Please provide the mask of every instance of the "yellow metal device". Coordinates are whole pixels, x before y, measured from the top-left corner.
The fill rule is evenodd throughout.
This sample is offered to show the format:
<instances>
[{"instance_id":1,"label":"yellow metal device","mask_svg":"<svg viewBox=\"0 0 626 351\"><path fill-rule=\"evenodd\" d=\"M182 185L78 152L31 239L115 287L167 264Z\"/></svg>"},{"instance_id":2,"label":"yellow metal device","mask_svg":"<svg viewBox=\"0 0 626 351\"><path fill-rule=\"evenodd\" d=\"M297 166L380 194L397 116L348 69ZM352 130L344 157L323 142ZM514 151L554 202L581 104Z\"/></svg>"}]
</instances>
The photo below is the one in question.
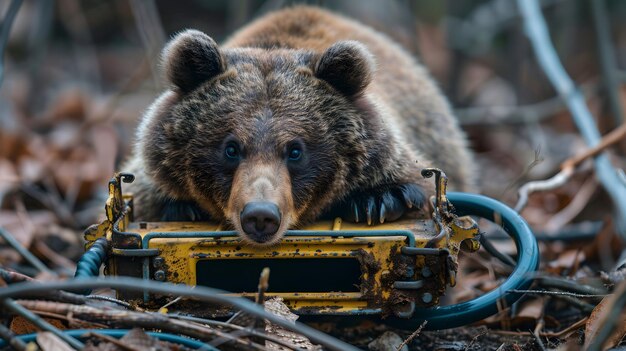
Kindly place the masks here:
<instances>
[{"instance_id":1,"label":"yellow metal device","mask_svg":"<svg viewBox=\"0 0 626 351\"><path fill-rule=\"evenodd\" d=\"M253 298L256 294L259 274L264 267L269 267L271 272L268 290L264 296L281 296L287 305L298 314L329 315L353 315L366 314L393 315L406 318L411 317L416 307L427 307L437 305L447 286L454 286L458 266L457 259L461 246L471 251L479 249L477 225L470 217L455 217L450 211L446 195L446 179L444 174L435 168L422 172L425 177L435 176L437 195L432 199L433 217L427 220L406 220L373 226L341 222L339 218L288 232L279 244L269 247L253 247L242 242L234 231L224 230L219 224L199 222L132 222L132 206L145 206L149 204L133 204L132 196L122 194L121 183L131 181L134 177L128 174L117 174L109 183L109 196L106 203L106 218L101 224L92 226L84 232L88 247L100 238L106 238L108 249L105 274L113 276L129 276L181 284L210 286ZM145 294L118 293L118 297L149 307L160 307L168 297ZM230 312L217 308L200 307L194 302L176 303L177 309L207 316L223 315Z\"/></svg>"}]
</instances>

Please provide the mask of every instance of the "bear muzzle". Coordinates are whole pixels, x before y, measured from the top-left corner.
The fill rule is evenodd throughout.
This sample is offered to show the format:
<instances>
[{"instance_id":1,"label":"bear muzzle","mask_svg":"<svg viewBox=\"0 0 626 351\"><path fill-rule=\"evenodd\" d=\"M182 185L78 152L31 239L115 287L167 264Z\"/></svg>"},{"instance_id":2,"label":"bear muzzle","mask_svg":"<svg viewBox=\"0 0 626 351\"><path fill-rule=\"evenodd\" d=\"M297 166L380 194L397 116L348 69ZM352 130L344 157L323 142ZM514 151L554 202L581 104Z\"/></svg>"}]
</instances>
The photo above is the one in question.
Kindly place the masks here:
<instances>
[{"instance_id":1,"label":"bear muzzle","mask_svg":"<svg viewBox=\"0 0 626 351\"><path fill-rule=\"evenodd\" d=\"M257 243L262 244L270 242L275 239L275 235L280 227L281 221L281 215L279 207L274 203L267 201L255 201L246 204L240 214L240 222L243 230L248 238Z\"/></svg>"}]
</instances>

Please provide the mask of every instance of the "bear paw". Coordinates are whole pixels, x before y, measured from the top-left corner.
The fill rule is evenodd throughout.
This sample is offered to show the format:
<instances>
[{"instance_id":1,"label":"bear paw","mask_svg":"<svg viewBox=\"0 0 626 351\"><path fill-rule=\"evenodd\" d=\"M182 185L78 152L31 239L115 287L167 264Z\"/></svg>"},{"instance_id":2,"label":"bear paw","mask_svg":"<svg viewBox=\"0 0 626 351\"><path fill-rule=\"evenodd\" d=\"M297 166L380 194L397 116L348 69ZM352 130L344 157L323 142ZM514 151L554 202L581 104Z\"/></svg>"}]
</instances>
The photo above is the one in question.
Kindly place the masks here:
<instances>
[{"instance_id":1,"label":"bear paw","mask_svg":"<svg viewBox=\"0 0 626 351\"><path fill-rule=\"evenodd\" d=\"M211 218L208 213L194 202L190 201L168 200L164 205L161 213L162 213L161 221L207 221Z\"/></svg>"},{"instance_id":2,"label":"bear paw","mask_svg":"<svg viewBox=\"0 0 626 351\"><path fill-rule=\"evenodd\" d=\"M415 184L401 184L399 185L387 185L364 191L360 191L352 196L345 202L348 206L341 211L344 219L358 223L365 222L369 225L396 220L405 214L412 211L420 211L426 203L426 197L422 188Z\"/></svg>"}]
</instances>

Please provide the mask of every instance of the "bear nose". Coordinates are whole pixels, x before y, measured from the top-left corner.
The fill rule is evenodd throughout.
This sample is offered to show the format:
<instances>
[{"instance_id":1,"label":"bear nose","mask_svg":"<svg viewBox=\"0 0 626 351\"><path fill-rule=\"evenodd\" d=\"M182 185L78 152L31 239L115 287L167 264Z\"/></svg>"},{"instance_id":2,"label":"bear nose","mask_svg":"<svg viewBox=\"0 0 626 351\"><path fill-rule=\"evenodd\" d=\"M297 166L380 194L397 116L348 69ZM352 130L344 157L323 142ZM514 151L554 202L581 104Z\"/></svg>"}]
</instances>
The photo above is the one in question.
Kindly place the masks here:
<instances>
[{"instance_id":1,"label":"bear nose","mask_svg":"<svg viewBox=\"0 0 626 351\"><path fill-rule=\"evenodd\" d=\"M240 215L241 224L244 231L251 239L259 243L268 242L272 235L276 233L280 225L281 217L279 209L276 204L269 202L250 202L245 205L243 210Z\"/></svg>"}]
</instances>

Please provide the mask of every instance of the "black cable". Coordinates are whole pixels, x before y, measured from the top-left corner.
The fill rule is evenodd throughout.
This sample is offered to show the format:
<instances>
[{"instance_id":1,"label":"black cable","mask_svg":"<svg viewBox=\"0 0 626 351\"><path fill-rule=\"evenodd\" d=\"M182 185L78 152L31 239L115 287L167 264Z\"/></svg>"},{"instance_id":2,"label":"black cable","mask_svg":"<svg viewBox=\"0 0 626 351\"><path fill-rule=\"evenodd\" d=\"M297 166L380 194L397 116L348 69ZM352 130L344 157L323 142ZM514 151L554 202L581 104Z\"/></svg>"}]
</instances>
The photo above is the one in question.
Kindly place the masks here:
<instances>
[{"instance_id":1,"label":"black cable","mask_svg":"<svg viewBox=\"0 0 626 351\"><path fill-rule=\"evenodd\" d=\"M16 240L14 236L5 229L0 226L0 236L27 261L34 267L41 272L47 273L53 276L57 276L56 272L52 271L35 256Z\"/></svg>"},{"instance_id":2,"label":"black cable","mask_svg":"<svg viewBox=\"0 0 626 351\"><path fill-rule=\"evenodd\" d=\"M510 256L505 253L499 251L484 235L479 235L479 242L487 252L492 256L496 258L506 265L512 267L516 267L516 261Z\"/></svg>"}]
</instances>

